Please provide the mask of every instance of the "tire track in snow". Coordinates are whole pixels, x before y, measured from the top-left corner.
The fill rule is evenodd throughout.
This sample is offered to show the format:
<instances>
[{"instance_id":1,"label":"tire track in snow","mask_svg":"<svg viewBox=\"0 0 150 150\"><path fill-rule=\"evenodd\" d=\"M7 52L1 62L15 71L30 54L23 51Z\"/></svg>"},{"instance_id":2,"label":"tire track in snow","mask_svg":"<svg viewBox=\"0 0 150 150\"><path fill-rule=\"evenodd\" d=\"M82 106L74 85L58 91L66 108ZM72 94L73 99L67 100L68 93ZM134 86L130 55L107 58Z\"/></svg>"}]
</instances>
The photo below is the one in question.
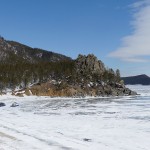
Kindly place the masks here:
<instances>
[{"instance_id":1,"label":"tire track in snow","mask_svg":"<svg viewBox=\"0 0 150 150\"><path fill-rule=\"evenodd\" d=\"M49 149L52 148L52 149L54 148L58 148L62 150L75 150L69 147L64 146L60 144L59 143L54 141L48 140L41 138L38 137L34 135L30 134L17 130L16 131L16 126L15 129L4 125L0 125L0 127L4 129L5 130L7 130L10 134L10 132L14 134L12 135L17 135L17 137L21 137L22 138L18 140L16 137L9 135L5 133L0 132L0 136L3 137L9 138L11 140L20 142L24 142L24 139L29 139L36 142L37 143L39 143L38 146L41 145L41 146L44 145ZM35 146L34 149L38 149L40 150L42 149Z\"/></svg>"}]
</instances>

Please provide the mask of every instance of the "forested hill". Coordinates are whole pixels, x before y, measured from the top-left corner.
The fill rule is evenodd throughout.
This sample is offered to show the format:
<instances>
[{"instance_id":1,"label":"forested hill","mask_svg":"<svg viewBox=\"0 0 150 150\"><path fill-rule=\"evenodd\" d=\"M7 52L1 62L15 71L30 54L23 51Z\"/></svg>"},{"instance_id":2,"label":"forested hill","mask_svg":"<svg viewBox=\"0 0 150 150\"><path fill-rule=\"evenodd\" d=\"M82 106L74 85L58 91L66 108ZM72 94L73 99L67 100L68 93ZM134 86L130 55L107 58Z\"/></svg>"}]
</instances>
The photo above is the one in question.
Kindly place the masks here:
<instances>
[{"instance_id":1,"label":"forested hill","mask_svg":"<svg viewBox=\"0 0 150 150\"><path fill-rule=\"evenodd\" d=\"M86 55L79 55L77 59L73 60L70 58L63 55L54 53L39 49L32 48L22 44L15 42L11 41L7 41L3 38L0 38L0 94L6 92L8 88L12 90L10 91L15 91L17 89L22 89L26 94L32 93L33 95L54 96L58 97L59 96L69 97L78 96L76 97L85 96L107 96L111 95L115 96L122 95L132 95L137 94L124 87L123 83L120 79L120 72L117 68L116 72L112 69L106 68L102 61L98 60L98 58L92 54Z\"/></svg>"},{"instance_id":2,"label":"forested hill","mask_svg":"<svg viewBox=\"0 0 150 150\"><path fill-rule=\"evenodd\" d=\"M122 77L122 81L123 79L125 84L133 85L137 84L146 85L150 85L150 77L144 74L142 75L133 76L127 77Z\"/></svg>"},{"instance_id":3,"label":"forested hill","mask_svg":"<svg viewBox=\"0 0 150 150\"><path fill-rule=\"evenodd\" d=\"M0 37L0 62L7 63L11 63L20 62L18 61L23 62L33 63L42 62L54 62L67 60L71 60L72 59L68 57L63 55L48 51L36 48L32 48L28 46L22 44L14 41L8 41L6 40L2 37Z\"/></svg>"},{"instance_id":4,"label":"forested hill","mask_svg":"<svg viewBox=\"0 0 150 150\"><path fill-rule=\"evenodd\" d=\"M36 48L32 48L28 46L18 43L19 42L9 41L6 40L2 37L0 37L0 90L7 89L5 88L15 89L16 87L23 88L33 83L43 82L47 81L54 76L56 77L58 76L70 74L72 69L71 70L73 64L73 60L69 57L59 54Z\"/></svg>"}]
</instances>

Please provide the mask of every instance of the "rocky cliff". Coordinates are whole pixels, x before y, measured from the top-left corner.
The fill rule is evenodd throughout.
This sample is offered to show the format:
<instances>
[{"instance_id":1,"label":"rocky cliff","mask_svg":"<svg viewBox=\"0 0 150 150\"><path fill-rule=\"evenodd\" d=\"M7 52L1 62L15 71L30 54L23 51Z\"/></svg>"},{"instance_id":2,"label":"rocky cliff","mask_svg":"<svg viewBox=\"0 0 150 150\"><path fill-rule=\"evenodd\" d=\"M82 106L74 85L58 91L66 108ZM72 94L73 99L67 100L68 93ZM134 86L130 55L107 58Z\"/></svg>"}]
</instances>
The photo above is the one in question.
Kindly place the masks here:
<instances>
[{"instance_id":1,"label":"rocky cliff","mask_svg":"<svg viewBox=\"0 0 150 150\"><path fill-rule=\"evenodd\" d=\"M92 54L90 54L86 56L84 55L79 55L77 59L76 60L76 73L79 75L97 75L95 74L99 75L103 73L104 73L105 69L104 65L101 61L97 59L97 57Z\"/></svg>"}]
</instances>

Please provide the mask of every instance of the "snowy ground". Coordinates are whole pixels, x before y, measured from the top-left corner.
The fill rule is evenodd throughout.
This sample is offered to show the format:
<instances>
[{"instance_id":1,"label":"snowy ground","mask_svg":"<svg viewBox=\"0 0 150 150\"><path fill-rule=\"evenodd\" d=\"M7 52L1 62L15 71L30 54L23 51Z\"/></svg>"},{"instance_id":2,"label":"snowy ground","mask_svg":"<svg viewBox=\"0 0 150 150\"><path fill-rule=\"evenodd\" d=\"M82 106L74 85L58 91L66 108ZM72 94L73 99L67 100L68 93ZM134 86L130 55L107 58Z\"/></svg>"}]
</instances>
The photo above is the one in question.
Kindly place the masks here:
<instances>
[{"instance_id":1,"label":"snowy ground","mask_svg":"<svg viewBox=\"0 0 150 150\"><path fill-rule=\"evenodd\" d=\"M150 148L150 87L136 86L130 86L130 88L134 89L143 95L139 96L114 98L76 99L58 99L60 98L51 99L47 97L28 97L20 98L9 96L0 96L0 102L5 102L6 106L0 108L0 150L149 150ZM16 100L21 106L13 108L9 106Z\"/></svg>"}]
</instances>

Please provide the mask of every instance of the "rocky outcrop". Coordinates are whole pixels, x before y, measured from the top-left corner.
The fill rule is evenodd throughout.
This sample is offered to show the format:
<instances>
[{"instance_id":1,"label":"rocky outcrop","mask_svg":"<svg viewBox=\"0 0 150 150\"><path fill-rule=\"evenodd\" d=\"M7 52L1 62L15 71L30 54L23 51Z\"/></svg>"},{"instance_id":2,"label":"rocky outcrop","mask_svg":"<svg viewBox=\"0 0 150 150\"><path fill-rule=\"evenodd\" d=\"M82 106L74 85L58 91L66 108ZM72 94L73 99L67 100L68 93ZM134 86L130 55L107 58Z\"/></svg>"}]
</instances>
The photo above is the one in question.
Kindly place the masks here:
<instances>
[{"instance_id":1,"label":"rocky outcrop","mask_svg":"<svg viewBox=\"0 0 150 150\"><path fill-rule=\"evenodd\" d=\"M92 54L90 54L86 56L84 55L79 55L75 62L76 62L76 73L79 75L98 75L102 74L105 70L104 64L99 60L98 61L97 57Z\"/></svg>"},{"instance_id":2,"label":"rocky outcrop","mask_svg":"<svg viewBox=\"0 0 150 150\"><path fill-rule=\"evenodd\" d=\"M61 76L61 78L56 77L58 76L54 76L47 82L43 83L39 83L30 87L26 88L24 92L20 91L20 93L17 92L15 95L19 95L20 96L24 94L29 95L45 96L58 97L76 97L95 96L93 97L102 96L115 96L132 95L136 95L136 93L125 87L123 83L119 79L118 81L118 76L115 77L115 73L112 69L108 70L106 70L104 64L99 60L92 54L87 55L89 56L82 55L78 55L80 56L74 61L75 65L74 72L68 76Z\"/></svg>"},{"instance_id":3,"label":"rocky outcrop","mask_svg":"<svg viewBox=\"0 0 150 150\"><path fill-rule=\"evenodd\" d=\"M6 104L2 102L0 102L0 107L2 107L6 106Z\"/></svg>"},{"instance_id":4,"label":"rocky outcrop","mask_svg":"<svg viewBox=\"0 0 150 150\"><path fill-rule=\"evenodd\" d=\"M59 82L55 81L48 81L50 82L35 85L29 88L27 88L23 94L30 95L44 96L59 97L82 97L91 96L95 97L102 96L113 96L136 95L137 93L132 91L124 86L124 85L113 83L107 84L99 83L95 83L91 82L87 84L78 84L80 85L74 84L68 84L68 83L63 81Z\"/></svg>"},{"instance_id":5,"label":"rocky outcrop","mask_svg":"<svg viewBox=\"0 0 150 150\"><path fill-rule=\"evenodd\" d=\"M16 102L12 103L10 107L18 107L20 105Z\"/></svg>"},{"instance_id":6,"label":"rocky outcrop","mask_svg":"<svg viewBox=\"0 0 150 150\"><path fill-rule=\"evenodd\" d=\"M113 69L106 69L102 61L98 60L98 58L92 54L87 55L79 55L77 59L75 60L63 55L51 52L36 48L33 48L14 41L8 41L1 37L0 38L0 78L1 76L0 85L0 94L3 94L8 88L14 90L16 87L25 88L25 92L21 91L13 92L12 93L19 96L23 96L23 94L29 95L50 96L70 97L91 96L108 96L129 95L136 94L125 87L120 81L120 74L119 70L115 72ZM33 85L38 82L39 84ZM31 84L34 86L29 87Z\"/></svg>"}]
</instances>

